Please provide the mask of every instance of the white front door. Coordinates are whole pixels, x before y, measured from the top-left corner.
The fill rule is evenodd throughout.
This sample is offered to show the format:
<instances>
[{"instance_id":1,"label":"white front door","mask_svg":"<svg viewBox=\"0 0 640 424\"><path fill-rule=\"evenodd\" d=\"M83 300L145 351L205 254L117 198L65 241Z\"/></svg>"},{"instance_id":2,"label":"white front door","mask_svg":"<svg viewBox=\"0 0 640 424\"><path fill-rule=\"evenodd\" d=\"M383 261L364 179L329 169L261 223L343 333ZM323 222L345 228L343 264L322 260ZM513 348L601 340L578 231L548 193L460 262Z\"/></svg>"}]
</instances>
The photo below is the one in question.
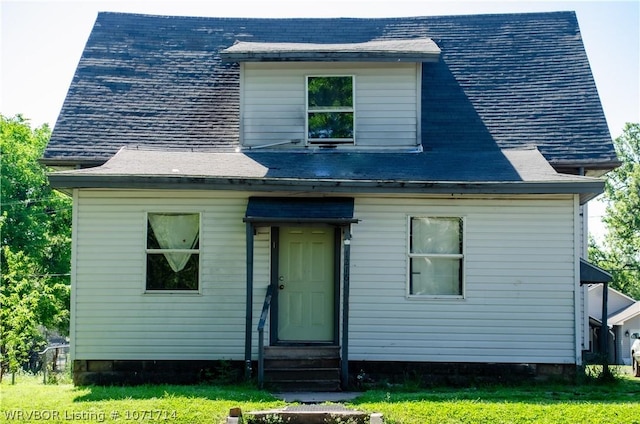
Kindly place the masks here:
<instances>
[{"instance_id":1,"label":"white front door","mask_svg":"<svg viewBox=\"0 0 640 424\"><path fill-rule=\"evenodd\" d=\"M278 315L278 342L331 342L334 338L334 299L335 293L334 278L334 255L335 249L333 228L323 228L281 227L279 238L279 248Z\"/></svg>"}]
</instances>

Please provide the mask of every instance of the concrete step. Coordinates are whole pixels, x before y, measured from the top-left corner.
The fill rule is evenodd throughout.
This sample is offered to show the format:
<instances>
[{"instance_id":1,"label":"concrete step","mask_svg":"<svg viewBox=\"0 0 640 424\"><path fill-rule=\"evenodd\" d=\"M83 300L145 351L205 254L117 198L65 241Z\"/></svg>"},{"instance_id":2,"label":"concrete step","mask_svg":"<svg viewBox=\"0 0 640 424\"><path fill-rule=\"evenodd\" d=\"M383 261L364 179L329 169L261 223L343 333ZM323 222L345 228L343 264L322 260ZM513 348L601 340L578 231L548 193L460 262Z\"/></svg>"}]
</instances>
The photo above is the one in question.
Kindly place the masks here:
<instances>
[{"instance_id":1,"label":"concrete step","mask_svg":"<svg viewBox=\"0 0 640 424\"><path fill-rule=\"evenodd\" d=\"M265 348L265 359L340 359L340 348L337 346L269 346Z\"/></svg>"},{"instance_id":2,"label":"concrete step","mask_svg":"<svg viewBox=\"0 0 640 424\"><path fill-rule=\"evenodd\" d=\"M339 391L341 386L340 363L340 348L335 346L271 346L265 348L265 364L264 373L266 386L272 390L293 391Z\"/></svg>"},{"instance_id":3,"label":"concrete step","mask_svg":"<svg viewBox=\"0 0 640 424\"><path fill-rule=\"evenodd\" d=\"M297 380L336 381L340 380L340 368L265 368L265 378L269 381L275 382L278 381Z\"/></svg>"},{"instance_id":4,"label":"concrete step","mask_svg":"<svg viewBox=\"0 0 640 424\"><path fill-rule=\"evenodd\" d=\"M274 410L249 412L247 415L251 417L251 423L270 423L276 420L290 424L333 424L341 423L368 424L372 423L379 424L383 423L381 414L370 414L363 412L346 408L342 405L296 405Z\"/></svg>"},{"instance_id":5,"label":"concrete step","mask_svg":"<svg viewBox=\"0 0 640 424\"><path fill-rule=\"evenodd\" d=\"M314 358L312 359L265 359L265 369L299 368L307 369L312 368L340 368L340 358Z\"/></svg>"}]
</instances>

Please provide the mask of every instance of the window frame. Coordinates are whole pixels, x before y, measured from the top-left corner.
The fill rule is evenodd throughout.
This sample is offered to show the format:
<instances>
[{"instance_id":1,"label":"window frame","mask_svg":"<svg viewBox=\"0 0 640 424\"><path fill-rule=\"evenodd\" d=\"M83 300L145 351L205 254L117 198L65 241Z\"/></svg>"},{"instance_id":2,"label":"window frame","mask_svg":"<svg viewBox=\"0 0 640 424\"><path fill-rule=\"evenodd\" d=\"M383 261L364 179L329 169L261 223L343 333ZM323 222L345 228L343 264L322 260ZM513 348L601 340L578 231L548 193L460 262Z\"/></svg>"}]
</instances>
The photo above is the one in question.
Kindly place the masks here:
<instances>
[{"instance_id":1,"label":"window frame","mask_svg":"<svg viewBox=\"0 0 640 424\"><path fill-rule=\"evenodd\" d=\"M307 145L356 145L356 76L353 74L309 74L305 76L305 140ZM347 77L351 78L352 86L352 103L351 107L335 107L313 108L309 108L309 82L310 78L345 78ZM311 113L352 113L352 138L313 138L309 137L309 117Z\"/></svg>"},{"instance_id":2,"label":"window frame","mask_svg":"<svg viewBox=\"0 0 640 424\"><path fill-rule=\"evenodd\" d=\"M202 219L203 215L201 211L191 211L180 209L178 210L160 210L146 211L144 215L144 261L143 290L144 294L151 295L177 294L190 295L198 295L202 293L202 246L201 248L203 230ZM154 254L173 253L189 253L198 255L197 289L160 289L148 288L147 284L148 272L148 258L149 254ZM155 214L169 214L194 215L198 215L198 249L152 249L148 248L149 227L149 216Z\"/></svg>"},{"instance_id":3,"label":"window frame","mask_svg":"<svg viewBox=\"0 0 640 424\"><path fill-rule=\"evenodd\" d=\"M466 298L466 252L467 238L466 234L467 224L467 220L465 216L459 215L420 214L414 215L407 215L407 235L406 244L407 248L406 252L407 256L406 271L406 298L413 300L429 300L433 299L454 300L461 300ZM421 218L444 219L458 219L461 225L461 236L462 244L460 253L456 254L420 253L415 253L411 252L412 231L412 220ZM414 294L411 292L412 288L412 282L411 263L413 258L428 258L430 257L434 258L453 259L457 259L460 261L459 282L459 294Z\"/></svg>"}]
</instances>

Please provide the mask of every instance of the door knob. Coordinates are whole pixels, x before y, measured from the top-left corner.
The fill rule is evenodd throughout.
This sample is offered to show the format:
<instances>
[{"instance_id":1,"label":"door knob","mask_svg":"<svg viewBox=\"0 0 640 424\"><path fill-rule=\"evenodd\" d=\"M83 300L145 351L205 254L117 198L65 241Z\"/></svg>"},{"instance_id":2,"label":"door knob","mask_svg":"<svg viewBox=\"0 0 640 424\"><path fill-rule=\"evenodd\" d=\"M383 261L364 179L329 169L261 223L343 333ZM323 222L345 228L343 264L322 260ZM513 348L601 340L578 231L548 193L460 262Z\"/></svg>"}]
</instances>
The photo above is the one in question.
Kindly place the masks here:
<instances>
[{"instance_id":1,"label":"door knob","mask_svg":"<svg viewBox=\"0 0 640 424\"><path fill-rule=\"evenodd\" d=\"M282 290L285 288L284 284L280 284L282 285L279 285L279 289Z\"/></svg>"}]
</instances>

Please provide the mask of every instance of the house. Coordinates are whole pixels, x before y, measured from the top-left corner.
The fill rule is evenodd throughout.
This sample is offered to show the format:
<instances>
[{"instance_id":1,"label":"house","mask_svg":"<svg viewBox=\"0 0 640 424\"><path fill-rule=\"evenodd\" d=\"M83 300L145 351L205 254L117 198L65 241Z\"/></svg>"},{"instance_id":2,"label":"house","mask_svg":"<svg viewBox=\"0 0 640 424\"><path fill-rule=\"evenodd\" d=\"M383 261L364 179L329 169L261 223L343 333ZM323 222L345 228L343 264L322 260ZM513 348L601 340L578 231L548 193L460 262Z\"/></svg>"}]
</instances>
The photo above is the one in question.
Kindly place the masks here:
<instances>
[{"instance_id":1,"label":"house","mask_svg":"<svg viewBox=\"0 0 640 424\"><path fill-rule=\"evenodd\" d=\"M608 286L607 307L607 327L609 332L608 345L609 362L613 364L626 365L631 365L631 345L633 341L631 335L640 331L640 302ZM593 355L602 353L602 348L600 344L600 330L602 322L603 285L590 285L588 289L588 305L590 325L589 354Z\"/></svg>"},{"instance_id":2,"label":"house","mask_svg":"<svg viewBox=\"0 0 640 424\"><path fill-rule=\"evenodd\" d=\"M604 190L601 176L618 165L574 12L373 19L239 19L154 16L113 13L99 13L42 160L62 170L49 176L52 184L74 197L71 336L75 382L193 381L212 372L220 361L280 387L298 383L331 390L374 376L419 373L441 382L462 374L513 376L575 375L589 342L587 291L580 269L585 250L585 204Z\"/></svg>"}]
</instances>

